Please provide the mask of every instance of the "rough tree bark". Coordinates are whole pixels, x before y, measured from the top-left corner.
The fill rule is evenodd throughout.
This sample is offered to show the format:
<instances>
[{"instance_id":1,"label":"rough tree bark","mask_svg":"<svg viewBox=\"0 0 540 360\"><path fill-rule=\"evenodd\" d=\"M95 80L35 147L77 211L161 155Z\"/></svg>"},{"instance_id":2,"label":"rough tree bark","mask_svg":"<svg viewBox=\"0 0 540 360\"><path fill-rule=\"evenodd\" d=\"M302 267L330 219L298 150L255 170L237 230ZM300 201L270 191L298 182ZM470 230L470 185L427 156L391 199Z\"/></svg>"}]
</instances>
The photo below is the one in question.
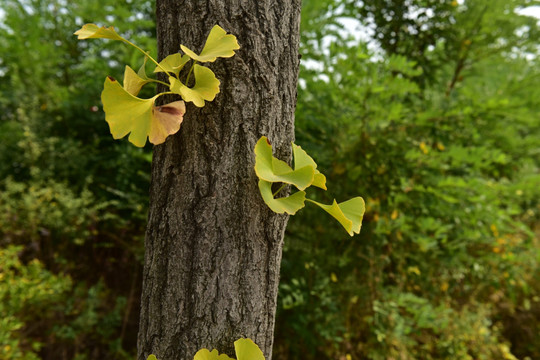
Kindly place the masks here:
<instances>
[{"instance_id":1,"label":"rough tree bark","mask_svg":"<svg viewBox=\"0 0 540 360\"><path fill-rule=\"evenodd\" d=\"M250 337L261 347L267 359L271 357L278 282L283 238L287 217L272 213L261 200L254 171L254 145L260 136L267 135L281 159L290 159L290 144L294 136L294 116L298 67L300 0L183 0L157 0L157 33L160 58L179 51L180 43L200 52L210 28L217 24L238 38L241 49L231 59L220 59L209 65L221 81L221 93L201 110L189 103L180 132L154 150L149 216L148 220L138 356L141 360L153 352L161 360L192 359L196 351L203 347L234 355L233 342L240 337Z\"/></svg>"}]
</instances>

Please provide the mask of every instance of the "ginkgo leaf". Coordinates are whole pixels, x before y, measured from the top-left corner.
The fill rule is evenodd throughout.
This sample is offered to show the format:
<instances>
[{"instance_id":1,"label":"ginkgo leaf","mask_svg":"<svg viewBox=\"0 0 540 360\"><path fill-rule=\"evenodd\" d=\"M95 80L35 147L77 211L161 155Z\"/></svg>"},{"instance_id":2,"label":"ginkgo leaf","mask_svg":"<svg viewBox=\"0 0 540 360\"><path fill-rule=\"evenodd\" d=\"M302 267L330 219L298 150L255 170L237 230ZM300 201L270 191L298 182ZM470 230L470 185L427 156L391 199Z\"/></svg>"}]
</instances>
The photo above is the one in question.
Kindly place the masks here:
<instances>
[{"instance_id":1,"label":"ginkgo leaf","mask_svg":"<svg viewBox=\"0 0 540 360\"><path fill-rule=\"evenodd\" d=\"M317 165L313 159L299 146L293 143L292 145L295 168L295 170L307 166L311 166L315 169L314 177L313 181L311 185L327 190L326 185L326 177L321 173L317 169Z\"/></svg>"},{"instance_id":2,"label":"ginkgo leaf","mask_svg":"<svg viewBox=\"0 0 540 360\"><path fill-rule=\"evenodd\" d=\"M152 354L148 356L147 360L158 360L155 355Z\"/></svg>"},{"instance_id":3,"label":"ginkgo leaf","mask_svg":"<svg viewBox=\"0 0 540 360\"><path fill-rule=\"evenodd\" d=\"M143 147L148 136L151 143L155 144L159 144L164 142L167 136L175 133L179 130L185 111L185 105L183 101L174 102L166 105L155 107L154 103L159 94L149 99L141 99L132 95L123 88L117 81L109 77L105 81L104 88L101 97L106 115L106 120L109 124L110 130L113 138L118 139L124 137L130 132L129 141L139 147Z\"/></svg>"},{"instance_id":4,"label":"ginkgo leaf","mask_svg":"<svg viewBox=\"0 0 540 360\"><path fill-rule=\"evenodd\" d=\"M305 206L305 200L306 200L304 191L298 191L291 195L286 197L275 199L271 188L273 183L260 179L258 184L261 195L264 201L271 210L277 213L287 213L293 215L299 210Z\"/></svg>"},{"instance_id":5,"label":"ginkgo leaf","mask_svg":"<svg viewBox=\"0 0 540 360\"><path fill-rule=\"evenodd\" d=\"M205 101L212 101L219 92L219 87L220 83L213 72L208 68L198 65L194 65L195 84L191 89L174 77L169 77L170 86L170 90L181 95L184 101L193 102L195 106L202 107L205 105Z\"/></svg>"},{"instance_id":6,"label":"ginkgo leaf","mask_svg":"<svg viewBox=\"0 0 540 360\"><path fill-rule=\"evenodd\" d=\"M106 39L119 40L123 41L124 40L121 36L117 34L113 27L99 27L95 24L84 24L83 27L75 32L74 35L77 35L79 40L83 39L94 38L102 38Z\"/></svg>"},{"instance_id":7,"label":"ginkgo leaf","mask_svg":"<svg viewBox=\"0 0 540 360\"><path fill-rule=\"evenodd\" d=\"M211 352L207 349L200 349L195 355L193 359L194 360L235 360L225 355L227 354L219 354L217 350L213 349Z\"/></svg>"},{"instance_id":8,"label":"ginkgo leaf","mask_svg":"<svg viewBox=\"0 0 540 360\"><path fill-rule=\"evenodd\" d=\"M335 199L331 205L325 205L309 199L307 200L319 206L340 222L340 223L351 236L360 232L363 217L365 210L365 205L364 200L360 197L356 197L338 204Z\"/></svg>"},{"instance_id":9,"label":"ginkgo leaf","mask_svg":"<svg viewBox=\"0 0 540 360\"><path fill-rule=\"evenodd\" d=\"M150 132L148 136L151 143L155 145L163 143L169 135L175 134L179 129L185 113L185 105L184 101L174 101L176 102L169 103L165 105L159 106L153 108L152 118Z\"/></svg>"},{"instance_id":10,"label":"ginkgo leaf","mask_svg":"<svg viewBox=\"0 0 540 360\"><path fill-rule=\"evenodd\" d=\"M339 206L346 217L352 221L352 229L353 233L359 234L361 229L363 216L365 212L365 203L362 197L356 197L339 204Z\"/></svg>"},{"instance_id":11,"label":"ginkgo leaf","mask_svg":"<svg viewBox=\"0 0 540 360\"><path fill-rule=\"evenodd\" d=\"M145 80L150 80L147 75L146 72L146 64L149 57L149 53L147 51L147 56L144 57L144 61L142 65L139 69L137 73L137 75L141 78Z\"/></svg>"},{"instance_id":12,"label":"ginkgo leaf","mask_svg":"<svg viewBox=\"0 0 540 360\"><path fill-rule=\"evenodd\" d=\"M174 74L178 75L186 63L190 61L190 57L186 55L182 55L179 53L169 55L158 64L161 66L157 66L154 71L154 73L163 72L163 69Z\"/></svg>"},{"instance_id":13,"label":"ginkgo leaf","mask_svg":"<svg viewBox=\"0 0 540 360\"><path fill-rule=\"evenodd\" d=\"M237 360L265 360L263 353L260 349L251 339L241 338L234 342L235 352L236 352Z\"/></svg>"},{"instance_id":14,"label":"ginkgo leaf","mask_svg":"<svg viewBox=\"0 0 540 360\"><path fill-rule=\"evenodd\" d=\"M216 58L221 57L226 58L231 57L235 54L233 50L238 50L240 47L235 36L231 34L227 34L225 30L218 25L215 25L210 32L202 51L199 55L196 54L191 50L183 45L180 46L182 50L192 59L200 62L212 62L216 60Z\"/></svg>"},{"instance_id":15,"label":"ginkgo leaf","mask_svg":"<svg viewBox=\"0 0 540 360\"><path fill-rule=\"evenodd\" d=\"M134 96L138 95L142 87L146 84L150 82L150 80L141 78L132 68L126 65L125 69L124 76L123 86L125 90Z\"/></svg>"},{"instance_id":16,"label":"ginkgo leaf","mask_svg":"<svg viewBox=\"0 0 540 360\"><path fill-rule=\"evenodd\" d=\"M299 190L303 190L309 186L313 182L315 170L312 166L308 165L294 170L286 163L272 156L272 148L267 138L264 136L258 140L254 151L256 156L255 163L255 172L259 178L269 182L281 182L295 185Z\"/></svg>"}]
</instances>

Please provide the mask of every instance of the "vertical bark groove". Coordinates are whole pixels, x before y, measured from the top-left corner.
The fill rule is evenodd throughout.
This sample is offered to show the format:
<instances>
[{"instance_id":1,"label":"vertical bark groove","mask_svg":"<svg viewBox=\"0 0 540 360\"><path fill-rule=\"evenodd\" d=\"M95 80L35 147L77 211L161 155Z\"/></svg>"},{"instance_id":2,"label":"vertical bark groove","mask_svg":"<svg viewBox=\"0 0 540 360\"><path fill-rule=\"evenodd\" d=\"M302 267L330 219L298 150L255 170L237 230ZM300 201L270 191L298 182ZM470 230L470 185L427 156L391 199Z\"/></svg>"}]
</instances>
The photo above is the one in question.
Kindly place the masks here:
<instances>
[{"instance_id":1,"label":"vertical bark groove","mask_svg":"<svg viewBox=\"0 0 540 360\"><path fill-rule=\"evenodd\" d=\"M161 360L192 359L197 350L204 347L233 355L233 341L241 337L250 337L259 345L269 360L271 355L282 243L287 217L272 213L260 198L255 173L253 147L260 136L267 135L279 156L286 159L291 157L290 144L294 137L294 115L298 69L298 55L300 0L277 1L265 0L186 0L182 1L158 0L156 5L159 58L178 51L181 44L200 52L210 28L217 24L237 36L241 48L232 59L220 59L209 65L221 82L221 93L201 110L189 103L181 130L162 145L155 147L153 161L139 337L139 359L143 360L152 352Z\"/></svg>"}]
</instances>

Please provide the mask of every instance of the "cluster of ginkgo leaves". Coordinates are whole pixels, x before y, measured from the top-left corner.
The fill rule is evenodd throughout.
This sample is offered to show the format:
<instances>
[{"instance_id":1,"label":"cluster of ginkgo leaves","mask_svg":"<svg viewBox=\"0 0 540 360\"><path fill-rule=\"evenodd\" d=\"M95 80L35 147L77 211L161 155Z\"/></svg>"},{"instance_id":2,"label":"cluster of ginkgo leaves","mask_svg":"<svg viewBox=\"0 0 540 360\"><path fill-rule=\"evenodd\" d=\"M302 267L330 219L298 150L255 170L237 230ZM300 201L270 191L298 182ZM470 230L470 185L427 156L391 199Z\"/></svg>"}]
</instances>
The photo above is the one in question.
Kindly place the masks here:
<instances>
[{"instance_id":1,"label":"cluster of ginkgo leaves","mask_svg":"<svg viewBox=\"0 0 540 360\"><path fill-rule=\"evenodd\" d=\"M201 53L197 54L183 45L179 46L185 55L178 53L169 55L159 63L146 52L117 33L113 27L99 27L94 24L87 24L74 33L79 39L100 38L122 41L136 48L144 54L144 63L136 73L129 65L125 67L123 86L110 76L106 78L101 98L111 133L116 140L131 133L128 140L138 147L144 147L147 137L152 144L162 144L168 136L178 132L186 110L184 101L190 102L199 107L203 107L206 101L212 101L219 92L220 82L209 68L199 65L198 63L213 62L220 57L225 58L232 57L240 47L235 36L228 33L216 24L210 32ZM364 201L360 196L341 203L334 200L332 204L326 205L306 198L305 188L313 186L326 190L326 177L317 170L317 164L305 151L293 143L293 150L295 166L294 170L286 163L272 156L272 148L267 138L263 136L257 143L255 149L256 159L255 170L259 180L259 188L264 201L275 213L287 213L292 215L305 206L305 200L315 204L337 219L351 236L360 232L365 206ZM142 87L151 82L160 83L169 87L169 91L160 93L149 99L142 99L137 97ZM168 75L168 83L148 77L146 73L146 63L148 59L156 64L155 73L163 72ZM161 106L155 106L156 98L166 94L176 94L181 96L183 101L177 101ZM275 198L287 183L293 185L300 190L289 196ZM184 81L180 79L181 70L191 61L193 61ZM276 193L272 191L272 183L283 183ZM193 73L194 84L189 83Z\"/></svg>"},{"instance_id":2,"label":"cluster of ginkgo leaves","mask_svg":"<svg viewBox=\"0 0 540 360\"><path fill-rule=\"evenodd\" d=\"M265 360L263 353L260 349L251 339L247 338L242 338L234 342L235 352L238 360ZM193 360L236 360L231 358L225 354L221 354L214 348L211 352L207 349L200 349L195 355ZM155 355L150 355L146 360L158 360Z\"/></svg>"},{"instance_id":3,"label":"cluster of ginkgo leaves","mask_svg":"<svg viewBox=\"0 0 540 360\"><path fill-rule=\"evenodd\" d=\"M117 40L127 43L143 53L145 57L144 62L137 73L129 66L125 67L123 86L110 76L106 78L101 98L111 133L115 139L120 139L130 133L129 141L139 147L144 147L147 137L152 144L162 144L168 136L178 132L185 113L185 102L191 102L198 107L203 107L206 101L212 101L219 92L220 81L216 77L212 70L197 63L213 62L220 57L225 58L232 57L240 47L235 36L228 33L216 24L210 32L202 50L199 55L183 45L179 46L185 55L178 53L169 55L159 63L146 52L117 33L113 27L99 27L94 24L87 24L74 33L80 39L99 38ZM151 82L165 84L171 90L159 94L149 99L142 99L137 97L142 87ZM145 70L146 63L149 58L156 66L154 73L162 72L168 74L168 83L148 77ZM177 101L161 106L155 106L156 98L166 94L176 94L181 96L184 101ZM194 61L183 82L180 78L180 72L190 61ZM194 83L189 82L194 75Z\"/></svg>"},{"instance_id":4,"label":"cluster of ginkgo leaves","mask_svg":"<svg viewBox=\"0 0 540 360\"><path fill-rule=\"evenodd\" d=\"M254 150L256 156L255 171L259 179L259 188L263 199L270 209L277 213L287 213L292 215L305 206L305 200L320 207L340 222L340 223L351 236L360 232L365 206L364 200L360 197L355 197L347 201L339 203L334 199L332 204L326 205L307 198L304 190L310 186L314 186L326 190L326 177L317 170L317 164L301 147L292 143L294 162L294 170L284 161L275 158L272 154L272 147L268 139L264 136L258 140ZM287 184L293 185L299 190L287 197L275 198ZM275 191L271 190L273 182L283 184Z\"/></svg>"}]
</instances>

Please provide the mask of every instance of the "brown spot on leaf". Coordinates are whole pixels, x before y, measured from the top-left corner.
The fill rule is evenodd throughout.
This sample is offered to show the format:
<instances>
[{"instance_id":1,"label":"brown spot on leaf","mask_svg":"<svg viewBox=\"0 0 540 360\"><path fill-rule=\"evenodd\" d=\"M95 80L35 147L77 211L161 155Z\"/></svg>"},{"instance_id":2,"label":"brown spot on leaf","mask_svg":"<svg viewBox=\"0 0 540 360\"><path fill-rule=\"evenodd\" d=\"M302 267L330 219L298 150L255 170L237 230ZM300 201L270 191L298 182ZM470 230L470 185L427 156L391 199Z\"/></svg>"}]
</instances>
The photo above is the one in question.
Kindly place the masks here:
<instances>
[{"instance_id":1,"label":"brown spot on leaf","mask_svg":"<svg viewBox=\"0 0 540 360\"><path fill-rule=\"evenodd\" d=\"M183 115L183 112L179 109L175 107L169 106L163 105L165 106L160 106L156 107L156 110L160 112L167 113L172 115L181 116Z\"/></svg>"},{"instance_id":2,"label":"brown spot on leaf","mask_svg":"<svg viewBox=\"0 0 540 360\"><path fill-rule=\"evenodd\" d=\"M109 76L108 75L108 79L113 82L117 81L113 78L114 77Z\"/></svg>"}]
</instances>

